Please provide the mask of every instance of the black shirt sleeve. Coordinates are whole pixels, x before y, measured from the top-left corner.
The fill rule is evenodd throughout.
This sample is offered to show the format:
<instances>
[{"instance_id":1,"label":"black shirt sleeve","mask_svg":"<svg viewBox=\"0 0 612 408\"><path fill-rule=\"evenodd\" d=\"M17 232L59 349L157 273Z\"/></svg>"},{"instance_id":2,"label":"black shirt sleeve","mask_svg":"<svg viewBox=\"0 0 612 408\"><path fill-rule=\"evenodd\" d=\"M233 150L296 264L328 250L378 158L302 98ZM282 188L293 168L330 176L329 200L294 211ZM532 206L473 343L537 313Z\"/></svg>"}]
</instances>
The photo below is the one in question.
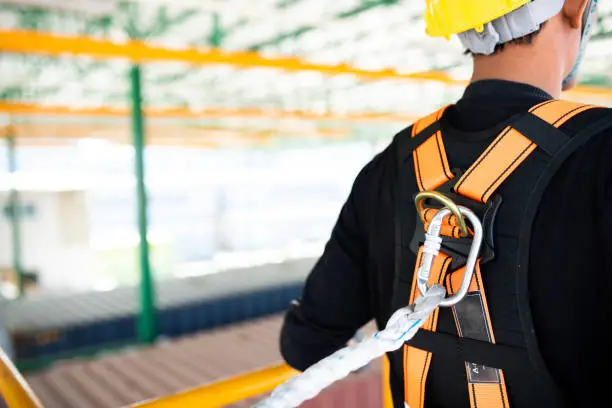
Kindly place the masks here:
<instances>
[{"instance_id":1,"label":"black shirt sleeve","mask_svg":"<svg viewBox=\"0 0 612 408\"><path fill-rule=\"evenodd\" d=\"M371 162L364 167L355 180L349 196L343 206L324 251L307 278L301 299L294 301L286 315L281 333L281 352L288 365L302 371L346 345L347 341L354 335L357 330L374 317L370 304L367 273L367 235L365 217L368 200L367 187L372 182Z\"/></svg>"}]
</instances>

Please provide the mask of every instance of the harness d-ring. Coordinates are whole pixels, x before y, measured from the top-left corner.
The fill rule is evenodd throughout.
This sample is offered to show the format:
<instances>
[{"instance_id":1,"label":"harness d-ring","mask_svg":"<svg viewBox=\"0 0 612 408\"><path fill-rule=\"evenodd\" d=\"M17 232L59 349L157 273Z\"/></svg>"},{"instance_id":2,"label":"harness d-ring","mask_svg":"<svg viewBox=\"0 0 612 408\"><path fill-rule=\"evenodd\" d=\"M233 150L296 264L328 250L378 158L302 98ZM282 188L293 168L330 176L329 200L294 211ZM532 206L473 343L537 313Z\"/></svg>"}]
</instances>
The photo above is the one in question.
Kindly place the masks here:
<instances>
[{"instance_id":1,"label":"harness d-ring","mask_svg":"<svg viewBox=\"0 0 612 408\"><path fill-rule=\"evenodd\" d=\"M469 209L462 206L458 206L451 200L442 194L437 192L423 192L416 196L417 207L421 208L420 205L424 198L434 198L443 203L446 207L438 211L431 221L427 230L426 237L423 247L423 256L421 265L417 272L417 285L419 290L423 295L428 289L427 284L429 280L430 272L434 258L437 256L441 246L442 239L440 236L440 231L443 219L448 215L454 214L459 225L464 224L467 233L467 227L464 216L469 219L472 225L474 232L473 242L469 253L466 262L465 270L460 288L455 294L443 300L439 305L446 307L455 305L463 299L468 292L475 268L483 238L483 231L482 224L478 217Z\"/></svg>"}]
</instances>

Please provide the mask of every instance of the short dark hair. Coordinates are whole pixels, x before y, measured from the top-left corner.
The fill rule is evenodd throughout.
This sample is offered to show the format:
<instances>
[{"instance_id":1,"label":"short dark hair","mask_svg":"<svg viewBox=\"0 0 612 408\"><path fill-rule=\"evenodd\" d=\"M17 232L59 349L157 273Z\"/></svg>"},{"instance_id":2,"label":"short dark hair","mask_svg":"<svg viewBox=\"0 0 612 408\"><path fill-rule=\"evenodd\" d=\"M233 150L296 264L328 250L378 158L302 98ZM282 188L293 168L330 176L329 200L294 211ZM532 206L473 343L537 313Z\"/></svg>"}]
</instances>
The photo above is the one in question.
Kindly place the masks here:
<instances>
[{"instance_id":1,"label":"short dark hair","mask_svg":"<svg viewBox=\"0 0 612 408\"><path fill-rule=\"evenodd\" d=\"M494 51L491 55L494 55L502 52L507 45L528 45L532 44L534 40L537 36L542 30L546 22L545 22L540 25L539 29L533 32L522 37L517 38L502 44L496 44ZM470 51L471 50L466 50L464 54L473 56L478 55L484 55L482 54L476 54Z\"/></svg>"}]
</instances>

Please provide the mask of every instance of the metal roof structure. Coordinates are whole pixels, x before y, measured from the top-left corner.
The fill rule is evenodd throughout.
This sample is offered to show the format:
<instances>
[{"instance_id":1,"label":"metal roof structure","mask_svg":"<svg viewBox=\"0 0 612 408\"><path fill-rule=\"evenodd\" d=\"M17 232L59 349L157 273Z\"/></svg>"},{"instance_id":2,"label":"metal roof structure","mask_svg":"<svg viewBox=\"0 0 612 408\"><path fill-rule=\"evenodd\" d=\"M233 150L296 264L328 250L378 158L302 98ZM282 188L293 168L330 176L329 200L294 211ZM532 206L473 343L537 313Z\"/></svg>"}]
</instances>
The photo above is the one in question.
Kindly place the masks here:
<instances>
[{"instance_id":1,"label":"metal roof structure","mask_svg":"<svg viewBox=\"0 0 612 408\"><path fill-rule=\"evenodd\" d=\"M398 126L457 97L469 75L470 57L466 56L457 40L434 39L425 36L422 18L424 1L390 0L207 0L125 0L0 0L0 45L24 31L43 34L42 38L21 40L27 47L48 47L50 38L67 37L73 40L67 47L77 47L78 41L89 39L115 44L129 45L131 40L138 40L149 46L172 50L196 50L209 59L194 66L185 57L182 62L159 61L143 63L143 94L145 106L163 113L159 117L172 117L172 125L220 129L240 138L245 135L240 131L245 125L255 130L258 141L271 135L264 130L290 120L297 133L304 132L327 139L342 131L329 132L330 121L349 126L364 116L375 114ZM60 123L84 109L97 108L124 110L127 125L129 98L129 59L97 59L87 55L74 57L59 51L52 55L5 52L0 55L0 110L10 114L14 123L41 123L40 112L49 121L49 115L42 107L66 108L75 112L55 112L52 117L61 117ZM612 4L601 3L599 22L582 69L582 88L569 96L582 100L608 101L612 94L606 87L612 84ZM20 130L24 137L36 137L36 130ZM217 112L213 117L193 114L204 110ZM98 119L97 128L90 131L103 134ZM285 125L278 134L288 134ZM56 133L71 134L67 128ZM79 114L91 118L91 111ZM89 130L80 129L76 133L80 135ZM394 114L399 120L388 120Z\"/></svg>"}]
</instances>

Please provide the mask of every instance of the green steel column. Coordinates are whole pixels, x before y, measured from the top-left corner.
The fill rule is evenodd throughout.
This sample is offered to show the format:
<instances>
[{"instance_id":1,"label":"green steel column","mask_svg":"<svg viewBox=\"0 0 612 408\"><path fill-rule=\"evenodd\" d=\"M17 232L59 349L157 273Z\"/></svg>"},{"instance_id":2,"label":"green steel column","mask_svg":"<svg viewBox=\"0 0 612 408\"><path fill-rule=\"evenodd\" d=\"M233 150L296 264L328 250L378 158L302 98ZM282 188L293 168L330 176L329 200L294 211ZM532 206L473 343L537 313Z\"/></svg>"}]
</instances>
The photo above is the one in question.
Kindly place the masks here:
<instances>
[{"instance_id":1,"label":"green steel column","mask_svg":"<svg viewBox=\"0 0 612 408\"><path fill-rule=\"evenodd\" d=\"M209 39L209 45L215 48L221 47L222 42L225 36L225 32L221 26L221 22L219 14L215 13L212 17L212 28L211 33Z\"/></svg>"},{"instance_id":2,"label":"green steel column","mask_svg":"<svg viewBox=\"0 0 612 408\"><path fill-rule=\"evenodd\" d=\"M145 183L144 154L145 143L141 101L141 70L139 65L133 65L130 71L132 106L132 128L134 152L137 195L137 208L139 239L139 262L141 279L140 280L140 310L138 332L140 341L144 343L152 343L156 337L156 319L154 286L150 264L149 251L147 236L148 223L147 196Z\"/></svg>"},{"instance_id":3,"label":"green steel column","mask_svg":"<svg viewBox=\"0 0 612 408\"><path fill-rule=\"evenodd\" d=\"M12 244L12 254L13 268L16 274L18 291L19 298L25 294L25 285L21 257L21 240L20 217L20 194L15 184L17 167L14 129L8 125L6 134L9 172L12 176L12 183L9 195L8 215L11 228Z\"/></svg>"}]
</instances>

